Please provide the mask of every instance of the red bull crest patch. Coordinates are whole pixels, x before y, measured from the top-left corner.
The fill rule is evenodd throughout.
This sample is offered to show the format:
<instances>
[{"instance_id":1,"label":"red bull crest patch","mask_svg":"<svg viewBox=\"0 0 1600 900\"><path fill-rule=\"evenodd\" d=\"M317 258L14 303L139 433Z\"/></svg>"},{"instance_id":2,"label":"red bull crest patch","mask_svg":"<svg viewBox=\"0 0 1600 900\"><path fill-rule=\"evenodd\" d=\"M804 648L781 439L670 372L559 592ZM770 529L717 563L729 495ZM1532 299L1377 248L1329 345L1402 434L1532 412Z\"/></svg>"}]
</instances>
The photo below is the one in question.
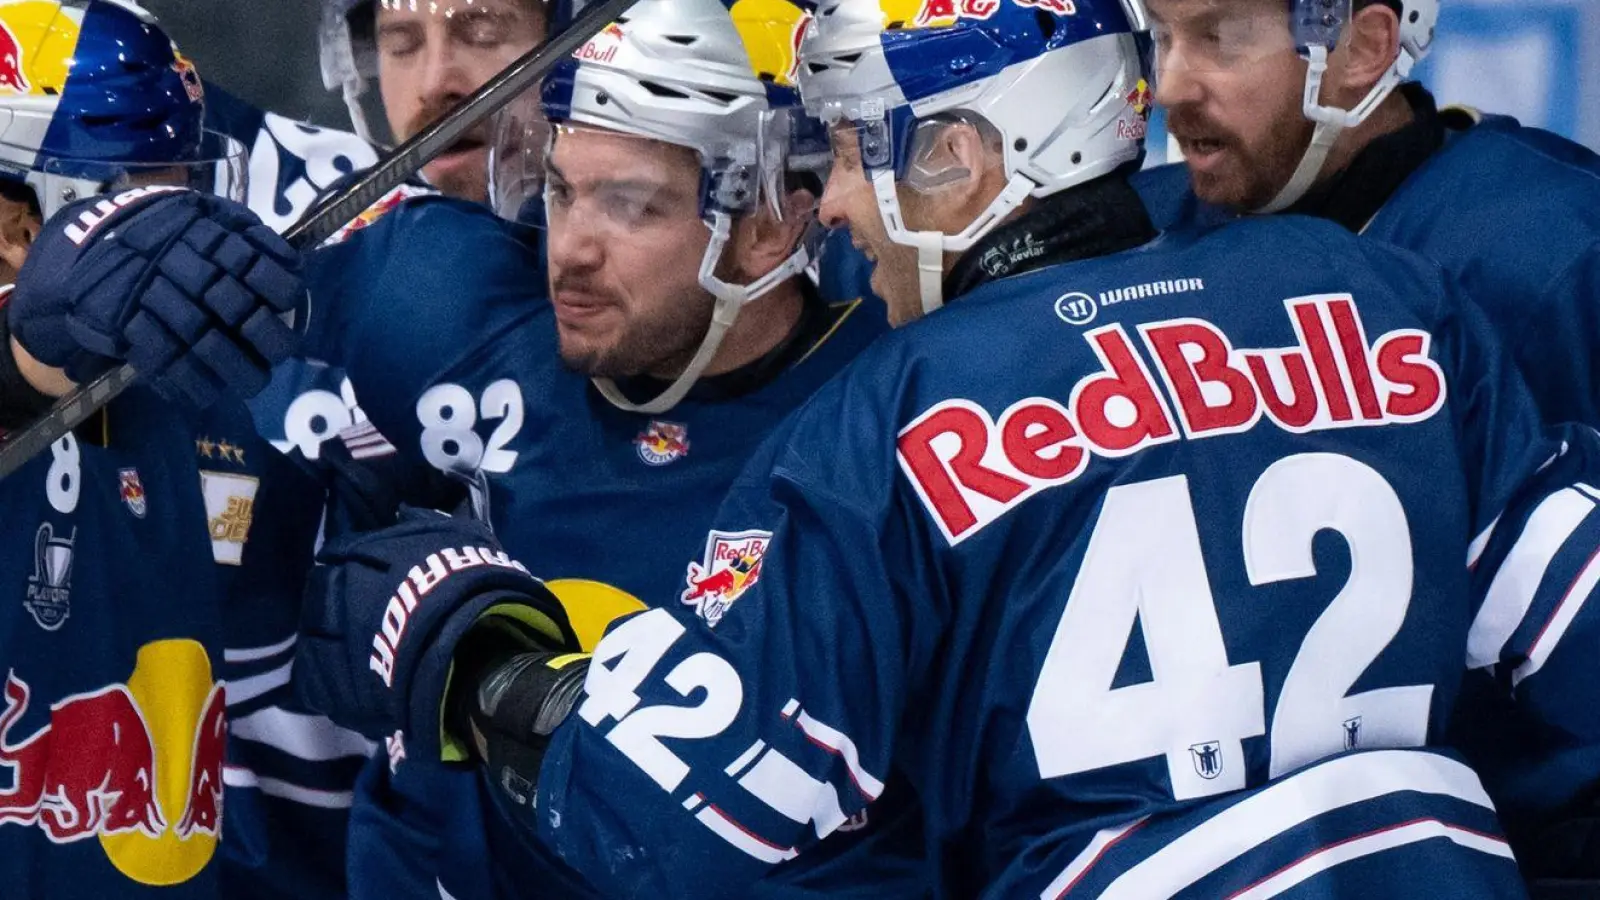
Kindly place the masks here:
<instances>
[{"instance_id":1,"label":"red bull crest patch","mask_svg":"<svg viewBox=\"0 0 1600 900\"><path fill-rule=\"evenodd\" d=\"M771 532L760 530L728 532L712 530L708 536L702 562L689 562L687 572L687 587L681 596L682 603L695 607L697 614L714 627L734 603L758 582L764 555L772 536Z\"/></svg>"},{"instance_id":2,"label":"red bull crest patch","mask_svg":"<svg viewBox=\"0 0 1600 900\"><path fill-rule=\"evenodd\" d=\"M686 425L656 420L652 420L644 431L635 438L636 449L641 460L650 466L665 466L685 456L690 448Z\"/></svg>"},{"instance_id":3,"label":"red bull crest patch","mask_svg":"<svg viewBox=\"0 0 1600 900\"><path fill-rule=\"evenodd\" d=\"M146 517L147 511L147 498L138 471L134 468L119 469L119 479L121 500L135 517L142 519Z\"/></svg>"}]
</instances>

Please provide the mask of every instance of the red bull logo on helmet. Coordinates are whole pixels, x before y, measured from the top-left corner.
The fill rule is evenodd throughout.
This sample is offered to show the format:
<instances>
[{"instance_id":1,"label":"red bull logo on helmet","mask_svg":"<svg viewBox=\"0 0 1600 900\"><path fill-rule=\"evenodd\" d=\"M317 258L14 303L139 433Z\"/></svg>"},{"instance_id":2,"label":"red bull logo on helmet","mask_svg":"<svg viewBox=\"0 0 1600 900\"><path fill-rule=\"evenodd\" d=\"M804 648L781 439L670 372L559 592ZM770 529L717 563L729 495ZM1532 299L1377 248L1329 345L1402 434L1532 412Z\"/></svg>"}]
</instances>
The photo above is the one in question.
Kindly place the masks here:
<instances>
[{"instance_id":1,"label":"red bull logo on helmet","mask_svg":"<svg viewBox=\"0 0 1600 900\"><path fill-rule=\"evenodd\" d=\"M799 46L812 19L811 14L788 0L737 0L730 9L730 14L751 62L752 71L763 82L791 88L797 84L799 60Z\"/></svg>"},{"instance_id":2,"label":"red bull logo on helmet","mask_svg":"<svg viewBox=\"0 0 1600 900\"><path fill-rule=\"evenodd\" d=\"M64 89L81 31L83 9L40 0L21 0L21 2L0 3L0 94L23 94L41 96L59 96Z\"/></svg>"},{"instance_id":3,"label":"red bull logo on helmet","mask_svg":"<svg viewBox=\"0 0 1600 900\"><path fill-rule=\"evenodd\" d=\"M987 20L998 12L1003 2L1013 2L1024 8L1042 10L1059 16L1076 15L1076 0L879 0L884 16L885 30L932 27L949 27L962 20Z\"/></svg>"},{"instance_id":4,"label":"red bull logo on helmet","mask_svg":"<svg viewBox=\"0 0 1600 900\"><path fill-rule=\"evenodd\" d=\"M688 563L686 589L681 595L681 601L696 608L697 614L713 627L718 623L732 605L758 582L765 553L772 536L771 532L760 530L725 532L713 530L709 533L702 561Z\"/></svg>"},{"instance_id":5,"label":"red bull logo on helmet","mask_svg":"<svg viewBox=\"0 0 1600 900\"><path fill-rule=\"evenodd\" d=\"M620 25L614 22L608 25L573 53L573 57L581 62L607 64L613 61L624 37L624 33Z\"/></svg>"},{"instance_id":6,"label":"red bull logo on helmet","mask_svg":"<svg viewBox=\"0 0 1600 900\"><path fill-rule=\"evenodd\" d=\"M5 680L0 718L0 778L9 773L9 787L0 791L0 828L36 827L53 843L72 843L96 837L113 865L132 881L149 885L171 885L186 881L204 869L214 855L222 821L222 776L226 727L224 685L213 681L208 657L200 644L189 640L163 640L142 646L128 681L77 693L49 702L47 715L40 715L41 699L25 673L10 670Z\"/></svg>"}]
</instances>

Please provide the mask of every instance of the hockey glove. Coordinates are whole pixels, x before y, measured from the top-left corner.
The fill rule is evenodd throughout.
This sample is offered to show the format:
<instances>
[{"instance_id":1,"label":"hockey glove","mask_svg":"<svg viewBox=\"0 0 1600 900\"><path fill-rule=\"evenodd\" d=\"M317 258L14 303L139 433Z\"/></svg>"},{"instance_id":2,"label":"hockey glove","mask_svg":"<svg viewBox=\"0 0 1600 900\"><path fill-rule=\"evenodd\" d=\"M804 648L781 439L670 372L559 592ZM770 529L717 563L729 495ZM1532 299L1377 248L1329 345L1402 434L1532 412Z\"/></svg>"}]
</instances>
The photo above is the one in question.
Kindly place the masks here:
<instances>
[{"instance_id":1,"label":"hockey glove","mask_svg":"<svg viewBox=\"0 0 1600 900\"><path fill-rule=\"evenodd\" d=\"M332 542L325 546L308 581L295 663L300 700L339 724L375 738L404 732L407 756L449 761L467 759L466 748L446 733L443 710L457 643L477 621L489 617L517 635L523 650L562 650L579 646L559 600L499 547L487 525L469 519L405 508L397 525Z\"/></svg>"},{"instance_id":2,"label":"hockey glove","mask_svg":"<svg viewBox=\"0 0 1600 900\"><path fill-rule=\"evenodd\" d=\"M124 362L131 363L145 381L165 397L208 407L225 389L249 398L266 386L272 366L294 353L299 338L282 316L304 321L306 297L297 253L248 209L224 198L175 187L149 187L72 203L46 222L21 271L8 309L12 333L31 355L81 384Z\"/></svg>"}]
</instances>

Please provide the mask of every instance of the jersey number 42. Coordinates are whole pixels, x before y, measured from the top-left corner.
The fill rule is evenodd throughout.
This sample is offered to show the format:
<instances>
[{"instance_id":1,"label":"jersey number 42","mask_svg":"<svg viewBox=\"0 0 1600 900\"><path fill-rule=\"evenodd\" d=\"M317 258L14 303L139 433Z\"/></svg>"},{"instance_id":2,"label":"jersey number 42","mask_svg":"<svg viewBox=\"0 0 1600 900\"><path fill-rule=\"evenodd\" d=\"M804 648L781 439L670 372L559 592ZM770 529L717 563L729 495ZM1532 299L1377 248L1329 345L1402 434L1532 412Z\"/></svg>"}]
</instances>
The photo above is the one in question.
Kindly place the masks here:
<instances>
[{"instance_id":1,"label":"jersey number 42","mask_svg":"<svg viewBox=\"0 0 1600 900\"><path fill-rule=\"evenodd\" d=\"M1058 777L1155 757L1165 757L1174 797L1188 800L1247 787L1242 740L1268 733L1260 663L1229 663L1202 553L1187 477L1180 475L1111 488L1033 690L1026 721L1041 777ZM1242 547L1247 576L1253 586L1313 576L1312 538L1322 528L1337 531L1350 546L1351 571L1347 582L1308 631L1287 674L1270 721L1270 778L1348 748L1357 732L1362 745L1393 747L1421 746L1426 740L1433 687L1427 684L1388 687L1351 694L1349 689L1401 630L1412 594L1412 548L1405 511L1392 487L1375 469L1341 454L1310 453L1287 457L1268 467L1251 489L1243 517ZM1152 678L1144 683L1112 688L1136 618L1143 630Z\"/></svg>"}]
</instances>

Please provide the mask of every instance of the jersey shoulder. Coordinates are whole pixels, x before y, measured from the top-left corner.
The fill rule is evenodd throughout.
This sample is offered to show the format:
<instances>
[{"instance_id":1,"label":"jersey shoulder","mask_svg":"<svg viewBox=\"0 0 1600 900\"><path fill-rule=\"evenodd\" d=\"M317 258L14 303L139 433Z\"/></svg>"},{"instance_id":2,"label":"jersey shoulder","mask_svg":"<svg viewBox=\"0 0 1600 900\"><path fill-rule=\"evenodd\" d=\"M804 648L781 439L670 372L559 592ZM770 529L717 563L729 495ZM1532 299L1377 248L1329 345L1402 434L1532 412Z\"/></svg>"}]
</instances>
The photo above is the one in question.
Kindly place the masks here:
<instances>
[{"instance_id":1,"label":"jersey shoulder","mask_svg":"<svg viewBox=\"0 0 1600 900\"><path fill-rule=\"evenodd\" d=\"M307 278L315 305L328 304L314 314L313 333L307 343L331 362L349 365L352 353L389 349L401 360L408 354L436 355L441 349L481 340L497 326L546 307L542 249L536 231L502 220L480 205L440 196L407 199L339 243L317 250L308 257Z\"/></svg>"},{"instance_id":2,"label":"jersey shoulder","mask_svg":"<svg viewBox=\"0 0 1600 900\"><path fill-rule=\"evenodd\" d=\"M1405 182L1374 219L1366 233L1425 253L1453 270L1464 270L1469 262L1521 285L1568 264L1574 255L1600 242L1600 156L1580 145L1539 129L1524 127L1508 117L1489 116L1467 127L1452 130L1443 147ZM1486 241L1483 232L1488 222L1495 239Z\"/></svg>"}]
</instances>

